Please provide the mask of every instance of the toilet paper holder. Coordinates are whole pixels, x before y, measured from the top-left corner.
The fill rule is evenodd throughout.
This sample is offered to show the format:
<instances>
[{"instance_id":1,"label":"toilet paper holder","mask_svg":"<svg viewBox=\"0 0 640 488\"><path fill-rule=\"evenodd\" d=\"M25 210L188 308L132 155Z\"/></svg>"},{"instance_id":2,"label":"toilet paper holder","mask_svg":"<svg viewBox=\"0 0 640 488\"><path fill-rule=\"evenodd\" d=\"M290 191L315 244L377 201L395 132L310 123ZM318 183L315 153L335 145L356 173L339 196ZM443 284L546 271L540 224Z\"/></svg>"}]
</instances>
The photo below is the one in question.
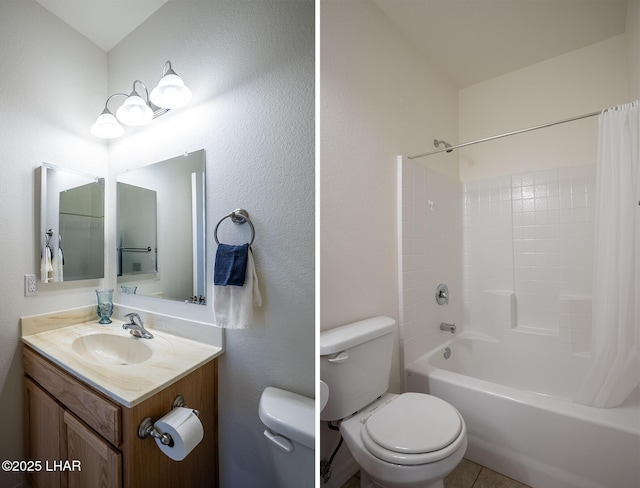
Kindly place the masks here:
<instances>
[{"instance_id":1,"label":"toilet paper holder","mask_svg":"<svg viewBox=\"0 0 640 488\"><path fill-rule=\"evenodd\" d=\"M145 439L151 437L158 439L162 444L173 448L174 442L170 434L161 433L156 429L151 417L145 417L138 427L138 437L141 439ZM172 409L180 407L184 407L188 408L185 403L184 399L182 395L178 395L172 402ZM194 414L199 417L199 413L197 409L192 409Z\"/></svg>"}]
</instances>

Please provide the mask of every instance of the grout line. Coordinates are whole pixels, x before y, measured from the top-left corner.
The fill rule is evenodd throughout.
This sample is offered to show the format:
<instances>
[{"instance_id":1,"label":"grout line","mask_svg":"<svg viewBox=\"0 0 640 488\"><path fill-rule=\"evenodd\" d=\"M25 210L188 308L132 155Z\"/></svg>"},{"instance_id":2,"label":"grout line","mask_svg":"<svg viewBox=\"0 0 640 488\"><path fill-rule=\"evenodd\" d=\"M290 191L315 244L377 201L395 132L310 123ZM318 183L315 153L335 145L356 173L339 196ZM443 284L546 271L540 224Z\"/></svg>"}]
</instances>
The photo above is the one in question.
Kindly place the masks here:
<instances>
[{"instance_id":1,"label":"grout line","mask_svg":"<svg viewBox=\"0 0 640 488\"><path fill-rule=\"evenodd\" d=\"M478 472L478 473L471 486L471 488L475 488L474 487L479 478L481 473L485 468L480 465L481 467L481 468Z\"/></svg>"}]
</instances>

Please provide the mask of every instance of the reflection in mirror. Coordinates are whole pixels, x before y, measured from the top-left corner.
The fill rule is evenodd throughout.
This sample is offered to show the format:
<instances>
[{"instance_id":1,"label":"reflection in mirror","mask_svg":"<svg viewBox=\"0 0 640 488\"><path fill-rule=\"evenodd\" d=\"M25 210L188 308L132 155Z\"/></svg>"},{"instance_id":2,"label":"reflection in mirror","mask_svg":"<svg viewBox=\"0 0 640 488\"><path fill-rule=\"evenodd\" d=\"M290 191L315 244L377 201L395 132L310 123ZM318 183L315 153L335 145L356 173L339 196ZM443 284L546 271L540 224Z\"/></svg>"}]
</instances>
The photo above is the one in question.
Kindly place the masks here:
<instances>
[{"instance_id":1,"label":"reflection in mirror","mask_svg":"<svg viewBox=\"0 0 640 488\"><path fill-rule=\"evenodd\" d=\"M126 172L117 176L117 212L118 284L120 292L204 304L206 300L205 177L205 153L203 149L188 154Z\"/></svg>"},{"instance_id":2,"label":"reflection in mirror","mask_svg":"<svg viewBox=\"0 0 640 488\"><path fill-rule=\"evenodd\" d=\"M104 179L44 163L41 168L41 281L44 283L103 278L104 272Z\"/></svg>"},{"instance_id":3,"label":"reflection in mirror","mask_svg":"<svg viewBox=\"0 0 640 488\"><path fill-rule=\"evenodd\" d=\"M157 192L152 190L121 182L117 182L117 213L119 217L117 231L118 253L118 276L138 275L157 272ZM130 212L126 209L136 209Z\"/></svg>"}]
</instances>

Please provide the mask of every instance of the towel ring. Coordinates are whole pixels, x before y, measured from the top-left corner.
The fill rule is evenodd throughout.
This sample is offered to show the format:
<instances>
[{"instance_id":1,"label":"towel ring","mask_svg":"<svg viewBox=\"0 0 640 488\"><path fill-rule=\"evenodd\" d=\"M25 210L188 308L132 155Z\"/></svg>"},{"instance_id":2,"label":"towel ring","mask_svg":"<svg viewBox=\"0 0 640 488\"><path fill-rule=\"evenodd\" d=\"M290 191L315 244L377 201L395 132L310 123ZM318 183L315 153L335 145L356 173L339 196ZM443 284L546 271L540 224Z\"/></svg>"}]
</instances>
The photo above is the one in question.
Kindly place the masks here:
<instances>
[{"instance_id":1,"label":"towel ring","mask_svg":"<svg viewBox=\"0 0 640 488\"><path fill-rule=\"evenodd\" d=\"M239 225L241 224L248 223L251 229L251 239L249 245L251 246L254 241L255 237L255 229L252 222L249 218L247 210L241 209L236 209L230 213L219 220L215 228L214 233L214 239L216 244L220 244L217 236L218 228L223 221L228 218L231 218L232 222Z\"/></svg>"}]
</instances>

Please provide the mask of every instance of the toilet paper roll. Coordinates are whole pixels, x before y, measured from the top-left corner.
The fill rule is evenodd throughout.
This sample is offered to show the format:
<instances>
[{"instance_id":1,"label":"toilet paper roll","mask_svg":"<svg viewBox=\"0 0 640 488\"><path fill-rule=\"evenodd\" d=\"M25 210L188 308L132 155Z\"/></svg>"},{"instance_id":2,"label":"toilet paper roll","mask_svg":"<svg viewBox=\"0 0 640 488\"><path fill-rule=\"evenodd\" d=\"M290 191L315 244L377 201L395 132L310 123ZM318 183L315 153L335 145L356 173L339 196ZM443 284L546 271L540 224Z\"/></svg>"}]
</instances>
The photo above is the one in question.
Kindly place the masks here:
<instances>
[{"instance_id":1,"label":"toilet paper roll","mask_svg":"<svg viewBox=\"0 0 640 488\"><path fill-rule=\"evenodd\" d=\"M162 434L169 434L173 440L171 446L162 444L159 439L155 439L156 443L162 452L170 458L176 461L181 461L198 445L203 438L204 434L204 430L202 424L197 416L192 409L183 407L177 407L154 423L155 428Z\"/></svg>"}]
</instances>

